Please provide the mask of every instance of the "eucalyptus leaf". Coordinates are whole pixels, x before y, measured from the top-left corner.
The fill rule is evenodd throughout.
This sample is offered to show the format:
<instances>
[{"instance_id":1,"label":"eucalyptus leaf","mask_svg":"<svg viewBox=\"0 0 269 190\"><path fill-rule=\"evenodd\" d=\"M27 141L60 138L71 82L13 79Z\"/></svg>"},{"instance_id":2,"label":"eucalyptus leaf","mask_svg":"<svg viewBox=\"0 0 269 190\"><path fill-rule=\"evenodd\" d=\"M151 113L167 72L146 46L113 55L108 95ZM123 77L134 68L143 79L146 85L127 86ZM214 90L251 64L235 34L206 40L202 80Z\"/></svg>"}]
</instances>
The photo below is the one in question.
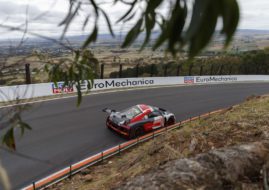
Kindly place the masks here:
<instances>
[{"instance_id":1,"label":"eucalyptus leaf","mask_svg":"<svg viewBox=\"0 0 269 190\"><path fill-rule=\"evenodd\" d=\"M106 20L110 33L113 37L115 36L113 31L109 17L107 16L106 12L101 9L101 11L103 14Z\"/></svg>"},{"instance_id":2,"label":"eucalyptus leaf","mask_svg":"<svg viewBox=\"0 0 269 190\"><path fill-rule=\"evenodd\" d=\"M134 0L132 4L131 5L131 6L127 12L121 17L115 22L117 23L123 20L132 12L134 8L136 3L137 3L137 0Z\"/></svg>"},{"instance_id":3,"label":"eucalyptus leaf","mask_svg":"<svg viewBox=\"0 0 269 190\"><path fill-rule=\"evenodd\" d=\"M97 38L98 31L98 27L95 25L94 29L90 36L87 38L82 47L82 49L85 49L91 42L95 42Z\"/></svg>"},{"instance_id":4,"label":"eucalyptus leaf","mask_svg":"<svg viewBox=\"0 0 269 190\"><path fill-rule=\"evenodd\" d=\"M227 47L232 38L232 37L236 30L237 26L239 22L240 15L239 12L239 8L238 4L236 0L222 0L221 3L221 13L223 20L223 26L222 33L226 35L226 39L225 46Z\"/></svg>"},{"instance_id":5,"label":"eucalyptus leaf","mask_svg":"<svg viewBox=\"0 0 269 190\"><path fill-rule=\"evenodd\" d=\"M8 130L3 137L2 142L4 144L9 148L15 150L16 150L16 145L14 135L14 128L12 128Z\"/></svg>"},{"instance_id":6,"label":"eucalyptus leaf","mask_svg":"<svg viewBox=\"0 0 269 190\"><path fill-rule=\"evenodd\" d=\"M138 36L140 33L141 27L143 23L143 19L141 19L143 18L139 19L134 27L130 30L125 38L125 39L122 45L122 48L126 47L132 44Z\"/></svg>"}]
</instances>

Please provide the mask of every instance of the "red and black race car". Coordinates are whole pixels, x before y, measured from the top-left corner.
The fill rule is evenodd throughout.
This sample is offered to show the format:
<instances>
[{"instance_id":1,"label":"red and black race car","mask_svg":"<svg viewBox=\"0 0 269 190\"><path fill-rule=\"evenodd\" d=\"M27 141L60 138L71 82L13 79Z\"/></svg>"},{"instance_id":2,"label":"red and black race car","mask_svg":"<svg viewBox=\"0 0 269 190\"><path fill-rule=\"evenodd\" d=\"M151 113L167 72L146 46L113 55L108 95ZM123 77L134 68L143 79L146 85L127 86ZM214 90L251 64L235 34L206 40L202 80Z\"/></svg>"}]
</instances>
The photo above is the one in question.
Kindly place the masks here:
<instances>
[{"instance_id":1,"label":"red and black race car","mask_svg":"<svg viewBox=\"0 0 269 190\"><path fill-rule=\"evenodd\" d=\"M130 107L120 112L106 108L103 111L109 114L106 121L106 126L111 129L124 136L130 138L135 138L145 133L156 129L174 124L176 120L174 114L164 109L152 106L141 104Z\"/></svg>"}]
</instances>

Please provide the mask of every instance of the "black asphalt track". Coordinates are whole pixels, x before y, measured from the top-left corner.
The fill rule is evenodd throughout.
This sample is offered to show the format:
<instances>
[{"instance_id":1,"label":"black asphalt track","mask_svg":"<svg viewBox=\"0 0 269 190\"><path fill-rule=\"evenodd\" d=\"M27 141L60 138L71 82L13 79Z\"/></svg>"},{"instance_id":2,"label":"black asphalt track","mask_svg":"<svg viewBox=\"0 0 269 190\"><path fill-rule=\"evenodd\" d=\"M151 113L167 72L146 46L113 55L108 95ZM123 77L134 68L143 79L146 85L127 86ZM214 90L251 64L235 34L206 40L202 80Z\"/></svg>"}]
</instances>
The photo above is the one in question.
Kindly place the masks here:
<instances>
[{"instance_id":1,"label":"black asphalt track","mask_svg":"<svg viewBox=\"0 0 269 190\"><path fill-rule=\"evenodd\" d=\"M269 83L232 84L174 87L154 88L117 92L90 95L83 98L82 104L78 109L76 106L76 98L71 98L61 99L32 104L32 108L23 114L23 118L33 127L32 131L27 131L22 138L17 133L17 153L9 152L5 150L0 150L0 158L7 170L11 180L13 189L19 189L39 179L80 160L125 141L126 140L113 133L105 127L105 122L106 114L102 112L102 109L107 107L119 110L140 103L152 105L168 109L176 115L178 121L210 111L226 107L242 102L247 97L251 95L257 95L269 93ZM11 108L1 108L0 113L7 109Z\"/></svg>"}]
</instances>

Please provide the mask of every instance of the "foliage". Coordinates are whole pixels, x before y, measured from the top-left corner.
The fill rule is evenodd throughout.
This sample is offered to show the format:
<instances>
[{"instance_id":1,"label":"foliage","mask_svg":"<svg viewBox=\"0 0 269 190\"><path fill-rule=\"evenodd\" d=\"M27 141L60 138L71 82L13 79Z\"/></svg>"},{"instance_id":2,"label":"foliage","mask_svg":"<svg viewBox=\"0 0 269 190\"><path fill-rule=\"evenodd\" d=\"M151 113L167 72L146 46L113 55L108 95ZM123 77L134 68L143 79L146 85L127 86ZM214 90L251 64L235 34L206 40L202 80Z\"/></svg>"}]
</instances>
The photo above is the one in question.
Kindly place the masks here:
<instances>
[{"instance_id":1,"label":"foliage","mask_svg":"<svg viewBox=\"0 0 269 190\"><path fill-rule=\"evenodd\" d=\"M0 182L2 186L3 186L5 190L10 190L11 188L10 179L9 181L8 175L1 162L0 163Z\"/></svg>"},{"instance_id":2,"label":"foliage","mask_svg":"<svg viewBox=\"0 0 269 190\"><path fill-rule=\"evenodd\" d=\"M182 47L189 46L189 55L191 58L195 56L208 44L216 29L218 19L222 18L222 28L221 33L226 37L225 46L227 46L231 40L239 21L239 8L237 0L194 0L191 8L190 3L185 0L174 0L170 1L160 0L114 0L114 4L126 5L130 8L118 19L117 23L123 24L133 22L137 16L138 18L128 32L122 44L123 48L130 46L142 33L145 33L145 37L141 49L148 45L150 41L152 32L156 30L161 31L153 46L154 50L162 45L166 44L166 50L174 55L182 51ZM83 6L91 7L87 10L93 10L94 22L93 30L92 31L83 45L84 48L96 41L98 34L98 22L101 14L105 18L107 25L112 36L114 36L112 25L108 16L110 13L101 8L103 3L97 3L96 0L90 0L86 3L82 0L70 0L70 6L69 11L66 17L60 24L65 26L63 37L71 23L81 10L83 12ZM83 28L89 23L90 12L89 15L84 19ZM169 10L166 13L161 13L160 8ZM188 16L191 16L191 20L188 25L186 21Z\"/></svg>"},{"instance_id":3,"label":"foliage","mask_svg":"<svg viewBox=\"0 0 269 190\"><path fill-rule=\"evenodd\" d=\"M160 33L153 46L153 51L163 45L167 45L166 50L175 56L182 51L185 46L189 46L189 57L192 58L198 54L209 42L215 31L218 19L221 18L223 25L221 33L226 36L225 46L229 44L236 29L239 19L239 8L236 0L195 0L191 10L187 0L174 0L169 2L162 0L114 0L114 4L126 5L130 7L116 22L124 24L135 20L137 14L141 14L139 18L127 33L121 47L126 48L135 42L139 35L145 32L145 39L141 46L141 50L150 43L152 32L157 29ZM63 62L59 64L55 64L46 69L51 79L55 83L60 80L64 80L66 85L71 85L75 84L78 92L78 105L80 104L82 95L81 96L80 80L93 80L94 76L92 68L97 61L92 55L86 62L85 51L88 46L96 41L98 36L99 30L98 24L101 17L105 20L111 35L115 37L109 15L109 11L105 11L102 7L102 2L98 4L96 0L91 0L87 1L81 0L69 0L69 10L66 16L59 25L64 27L61 39L63 39L70 25L81 12L87 10L88 14L85 18L82 28L85 29L86 26L90 25L92 30L79 51L77 50L73 51L75 54L74 60L67 64ZM191 16L191 20L189 24L185 23L189 12ZM160 8L168 10L166 14L161 13ZM89 22L90 18L93 18L93 22Z\"/></svg>"},{"instance_id":4,"label":"foliage","mask_svg":"<svg viewBox=\"0 0 269 190\"><path fill-rule=\"evenodd\" d=\"M57 81L64 81L64 83L63 87L68 86L76 86L78 97L77 102L77 106L79 106L81 102L82 98L81 84L85 81L87 81L87 88L89 89L92 87L93 79L97 77L98 75L98 70L99 66L98 61L89 50L84 50L82 51L75 51L74 53L75 55L73 60L71 59L61 59L56 63L51 64L51 62L48 63L45 68L49 75L49 79L54 82L57 87Z\"/></svg>"},{"instance_id":5,"label":"foliage","mask_svg":"<svg viewBox=\"0 0 269 190\"><path fill-rule=\"evenodd\" d=\"M1 114L0 121L2 121L1 126L2 124L2 128L1 130L5 131L4 135L2 137L2 143L6 145L8 147L14 150L16 149L15 136L14 132L18 129L20 132L21 136L23 136L25 132L25 130L31 130L32 128L26 123L22 120L21 115L22 112L27 110L31 107L28 105L19 105L15 106L11 107L13 108L8 108L4 110L1 111ZM19 100L16 101L18 101L17 104L19 104Z\"/></svg>"}]
</instances>

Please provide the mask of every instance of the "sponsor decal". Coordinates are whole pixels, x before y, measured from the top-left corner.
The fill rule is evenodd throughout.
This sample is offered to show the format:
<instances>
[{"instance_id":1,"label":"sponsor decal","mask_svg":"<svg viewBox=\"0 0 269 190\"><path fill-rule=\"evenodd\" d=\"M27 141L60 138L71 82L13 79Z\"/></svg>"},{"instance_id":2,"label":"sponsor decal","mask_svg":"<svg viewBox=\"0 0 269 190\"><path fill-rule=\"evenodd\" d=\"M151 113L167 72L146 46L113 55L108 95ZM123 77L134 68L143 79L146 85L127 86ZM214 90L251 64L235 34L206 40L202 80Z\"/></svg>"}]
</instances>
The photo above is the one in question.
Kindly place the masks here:
<instances>
[{"instance_id":1,"label":"sponsor decal","mask_svg":"<svg viewBox=\"0 0 269 190\"><path fill-rule=\"evenodd\" d=\"M68 85L64 86L64 82L58 82L56 86L53 82L52 86L52 90L53 94L69 93L74 92L73 85Z\"/></svg>"},{"instance_id":2,"label":"sponsor decal","mask_svg":"<svg viewBox=\"0 0 269 190\"><path fill-rule=\"evenodd\" d=\"M193 84L194 82L194 77L190 76L185 76L184 79L184 83L189 84Z\"/></svg>"},{"instance_id":3,"label":"sponsor decal","mask_svg":"<svg viewBox=\"0 0 269 190\"><path fill-rule=\"evenodd\" d=\"M217 82L234 82L238 80L237 77L233 77L217 76L212 76L208 77L196 77L196 78L195 82L198 83L207 83L214 82L212 83Z\"/></svg>"},{"instance_id":4,"label":"sponsor decal","mask_svg":"<svg viewBox=\"0 0 269 190\"><path fill-rule=\"evenodd\" d=\"M152 85L154 84L154 80L140 79L134 80L136 79L129 80L131 79L120 80L114 79L116 80L111 79L113 80L107 80L97 83L95 82L93 86L96 89L111 88L118 87L116 88L123 87L134 87L139 86Z\"/></svg>"},{"instance_id":5,"label":"sponsor decal","mask_svg":"<svg viewBox=\"0 0 269 190\"><path fill-rule=\"evenodd\" d=\"M52 90L53 94L69 93L71 93L75 92L74 89L74 85L71 83L67 85L64 85L64 82L57 82L57 84L56 86L53 82L52 86ZM87 91L88 89L87 81L81 81L80 83L80 87L81 91Z\"/></svg>"}]
</instances>

